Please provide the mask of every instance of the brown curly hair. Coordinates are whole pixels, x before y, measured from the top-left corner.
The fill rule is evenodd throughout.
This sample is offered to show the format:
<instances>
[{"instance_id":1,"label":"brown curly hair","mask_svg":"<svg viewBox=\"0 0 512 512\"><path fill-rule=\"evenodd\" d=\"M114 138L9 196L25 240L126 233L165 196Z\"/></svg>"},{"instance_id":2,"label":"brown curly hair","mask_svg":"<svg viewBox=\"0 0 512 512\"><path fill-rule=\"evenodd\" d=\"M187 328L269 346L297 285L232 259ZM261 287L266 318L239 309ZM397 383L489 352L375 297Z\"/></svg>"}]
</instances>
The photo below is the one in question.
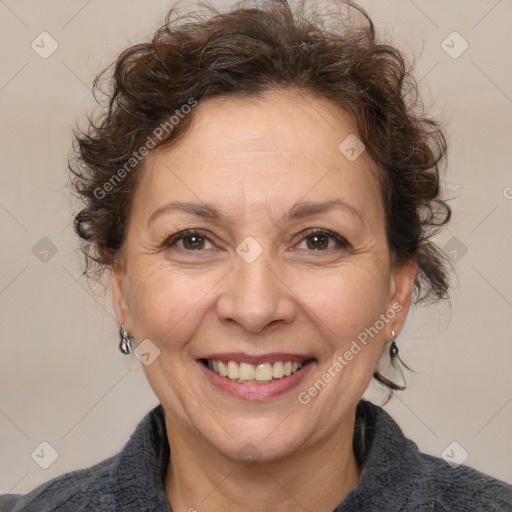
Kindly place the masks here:
<instances>
[{"instance_id":1,"label":"brown curly hair","mask_svg":"<svg viewBox=\"0 0 512 512\"><path fill-rule=\"evenodd\" d=\"M379 169L378 178L385 208L387 237L392 264L397 267L413 259L418 265L413 301L417 304L448 298L448 262L443 252L430 240L451 217L451 208L440 196L440 166L445 160L447 143L439 122L427 117L421 112L417 83L399 50L378 40L371 19L363 9L351 2L333 0L333 5L355 15L344 16L341 10L329 16L305 15L301 8L293 12L286 0L263 0L259 6L236 5L231 11L222 13L210 6L199 3L207 9L180 17L171 8L163 26L156 31L151 41L126 48L112 65L96 77L93 89L96 93L106 81L108 102L98 119L91 119L86 131L75 130L76 158L70 161L73 189L84 203L75 219L75 231L81 237L87 275L114 265L124 243L129 208L143 159L135 156L151 139L154 148L175 145L187 132L194 114L180 115L185 105L196 104L209 97L223 95L253 97L268 91L287 88L328 99L349 113L355 120L359 137ZM181 117L178 122L155 142L155 131L173 115ZM375 378L392 389L404 389L376 373Z\"/></svg>"}]
</instances>

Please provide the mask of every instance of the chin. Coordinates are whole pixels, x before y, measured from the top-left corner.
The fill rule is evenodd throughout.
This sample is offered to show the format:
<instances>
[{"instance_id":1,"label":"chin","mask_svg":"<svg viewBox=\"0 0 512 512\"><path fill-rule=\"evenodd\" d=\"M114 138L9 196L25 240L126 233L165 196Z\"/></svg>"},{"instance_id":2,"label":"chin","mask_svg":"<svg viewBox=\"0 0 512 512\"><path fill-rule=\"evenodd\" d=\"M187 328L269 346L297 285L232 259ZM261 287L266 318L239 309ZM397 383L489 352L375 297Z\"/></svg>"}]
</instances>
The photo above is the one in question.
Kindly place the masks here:
<instances>
[{"instance_id":1,"label":"chin","mask_svg":"<svg viewBox=\"0 0 512 512\"><path fill-rule=\"evenodd\" d=\"M289 422L275 415L270 418L259 418L247 419L247 417L237 417L233 414L228 421L223 422L212 429L212 425L197 425L196 428L213 447L227 458L244 462L248 465L257 463L277 461L293 454L311 438L311 433L308 434L306 425L296 418Z\"/></svg>"}]
</instances>

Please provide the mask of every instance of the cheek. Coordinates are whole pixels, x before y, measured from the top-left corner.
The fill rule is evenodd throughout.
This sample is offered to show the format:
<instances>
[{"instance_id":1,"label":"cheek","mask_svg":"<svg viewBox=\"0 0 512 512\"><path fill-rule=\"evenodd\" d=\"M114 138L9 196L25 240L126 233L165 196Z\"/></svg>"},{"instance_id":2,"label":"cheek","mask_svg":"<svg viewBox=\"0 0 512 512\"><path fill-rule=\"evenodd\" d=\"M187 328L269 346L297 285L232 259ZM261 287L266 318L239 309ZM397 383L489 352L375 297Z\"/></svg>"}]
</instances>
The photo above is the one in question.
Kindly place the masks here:
<instances>
[{"instance_id":1,"label":"cheek","mask_svg":"<svg viewBox=\"0 0 512 512\"><path fill-rule=\"evenodd\" d=\"M319 324L324 326L328 337L347 341L347 337L356 335L362 330L375 322L386 303L387 292L385 276L371 269L360 266L348 264L328 273L304 273L296 282L294 289L303 302L314 314Z\"/></svg>"},{"instance_id":2,"label":"cheek","mask_svg":"<svg viewBox=\"0 0 512 512\"><path fill-rule=\"evenodd\" d=\"M297 267L288 266L281 275L287 286L283 292L289 301L297 302L295 324L299 330L301 325L313 336L317 333L320 339L318 346L319 352L328 357L335 350L342 350L367 327L373 324L383 311L386 295L385 276L374 266L369 258L360 257L358 261L331 268L301 270ZM222 283L225 267L207 270L200 272L196 269L172 268L164 264L155 264L149 258L141 259L138 265L134 266L130 278L131 285L130 306L134 319L134 334L137 340L150 339L166 350L173 351L181 350L190 341L205 319L215 317L215 305L219 299L218 290L226 290ZM277 280L276 287L282 289Z\"/></svg>"},{"instance_id":3,"label":"cheek","mask_svg":"<svg viewBox=\"0 0 512 512\"><path fill-rule=\"evenodd\" d=\"M208 295L204 292L211 287L210 278L206 276L192 275L186 272L173 270L166 268L152 268L148 266L137 271L136 285L132 288L130 309L135 313L135 331L139 338L148 338L153 339L160 344L172 340L174 345L180 345L181 340L186 341L187 333L193 329L203 316L203 309L207 307Z\"/></svg>"}]
</instances>

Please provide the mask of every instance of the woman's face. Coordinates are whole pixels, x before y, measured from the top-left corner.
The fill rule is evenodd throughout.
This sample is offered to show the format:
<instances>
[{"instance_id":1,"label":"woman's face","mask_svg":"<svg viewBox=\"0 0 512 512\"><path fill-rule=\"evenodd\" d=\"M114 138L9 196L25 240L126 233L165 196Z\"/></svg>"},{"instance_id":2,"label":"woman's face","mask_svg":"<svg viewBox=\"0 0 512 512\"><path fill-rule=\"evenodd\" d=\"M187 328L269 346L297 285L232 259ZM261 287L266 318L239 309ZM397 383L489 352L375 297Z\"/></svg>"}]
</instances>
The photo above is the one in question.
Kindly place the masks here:
<instances>
[{"instance_id":1,"label":"woman's face","mask_svg":"<svg viewBox=\"0 0 512 512\"><path fill-rule=\"evenodd\" d=\"M355 406L368 385L386 341L392 339L391 329L399 332L405 320L415 271L414 264L394 271L390 267L383 206L369 155L355 146L353 137L341 144L355 129L348 116L326 100L279 91L266 94L263 101L224 97L202 101L194 111L194 123L187 135L173 148L149 154L133 201L123 258L111 277L117 318L141 347L146 375L170 422L200 436L214 449L232 459L248 456L271 459L283 457L331 437L351 425ZM243 380L272 378L271 383L237 383L237 373ZM281 376L298 364L308 361L295 375ZM174 239L174 235L193 228L200 233ZM224 376L222 363L204 364L207 359L224 361L230 376Z\"/></svg>"}]
</instances>

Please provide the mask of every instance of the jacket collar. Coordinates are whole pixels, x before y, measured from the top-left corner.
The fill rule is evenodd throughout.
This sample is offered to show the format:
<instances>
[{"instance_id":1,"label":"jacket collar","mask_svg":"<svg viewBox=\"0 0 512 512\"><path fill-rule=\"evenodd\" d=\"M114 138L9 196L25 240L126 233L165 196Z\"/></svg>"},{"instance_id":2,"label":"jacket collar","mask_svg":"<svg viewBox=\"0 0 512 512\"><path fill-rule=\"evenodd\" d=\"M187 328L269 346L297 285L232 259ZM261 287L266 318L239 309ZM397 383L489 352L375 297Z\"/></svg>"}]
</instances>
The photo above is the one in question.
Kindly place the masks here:
<instances>
[{"instance_id":1,"label":"jacket collar","mask_svg":"<svg viewBox=\"0 0 512 512\"><path fill-rule=\"evenodd\" d=\"M334 512L349 512L362 511L369 512L387 510L414 510L420 512L434 510L435 494L431 479L427 477L428 470L417 446L414 442L406 438L398 425L385 410L365 400L361 400L357 406L353 443L356 456L362 467L359 483L347 496Z\"/></svg>"},{"instance_id":2,"label":"jacket collar","mask_svg":"<svg viewBox=\"0 0 512 512\"><path fill-rule=\"evenodd\" d=\"M165 418L163 408L160 404L147 414L139 424L124 448L115 458L110 474L112 487L118 503L120 512L137 511L150 509L155 512L171 512L164 485L170 451L165 428Z\"/></svg>"}]
</instances>

